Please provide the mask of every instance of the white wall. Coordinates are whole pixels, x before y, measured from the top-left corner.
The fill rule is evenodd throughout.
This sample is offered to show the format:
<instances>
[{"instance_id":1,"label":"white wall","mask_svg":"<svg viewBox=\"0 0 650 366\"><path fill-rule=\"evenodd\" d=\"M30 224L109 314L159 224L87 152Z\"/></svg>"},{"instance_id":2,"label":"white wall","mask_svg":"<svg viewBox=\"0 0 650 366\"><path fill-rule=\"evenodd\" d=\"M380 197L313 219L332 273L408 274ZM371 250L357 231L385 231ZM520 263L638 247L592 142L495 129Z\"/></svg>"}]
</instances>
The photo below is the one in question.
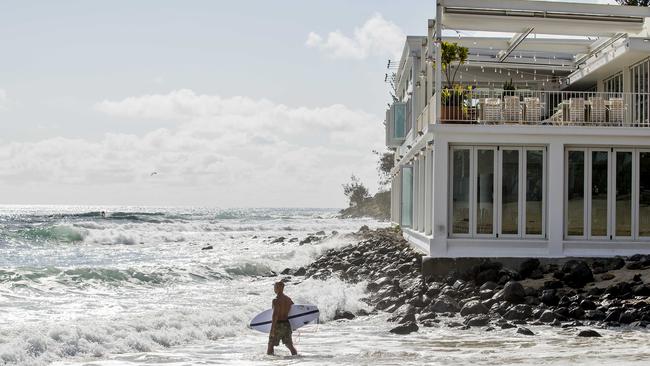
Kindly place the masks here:
<instances>
[{"instance_id":1,"label":"white wall","mask_svg":"<svg viewBox=\"0 0 650 366\"><path fill-rule=\"evenodd\" d=\"M428 242L429 255L435 257L473 257L496 256L519 257L605 256L650 253L650 242L636 241L608 241L564 240L564 156L566 147L576 146L625 147L650 147L650 129L640 128L596 127L518 126L437 125L429 125L429 133L423 137L424 143L433 140L433 150L425 155L433 161L431 169L422 169L424 189L417 197L425 211L415 210L422 220L430 220L431 232L427 230L427 223L412 230L405 229L407 238L419 247ZM493 239L449 238L449 147L454 145L543 145L547 147L546 234L546 239ZM430 209L427 204L427 187L431 189L432 204ZM413 222L419 222L415 216Z\"/></svg>"}]
</instances>

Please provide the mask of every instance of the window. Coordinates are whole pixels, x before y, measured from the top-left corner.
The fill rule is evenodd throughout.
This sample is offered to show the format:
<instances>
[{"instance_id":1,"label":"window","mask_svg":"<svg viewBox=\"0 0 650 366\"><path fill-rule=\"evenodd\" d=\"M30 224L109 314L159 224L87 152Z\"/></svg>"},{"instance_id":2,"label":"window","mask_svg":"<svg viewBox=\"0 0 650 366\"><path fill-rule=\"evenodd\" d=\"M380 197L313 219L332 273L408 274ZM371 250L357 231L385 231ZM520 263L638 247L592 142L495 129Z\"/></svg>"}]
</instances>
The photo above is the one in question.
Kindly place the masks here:
<instances>
[{"instance_id":1,"label":"window","mask_svg":"<svg viewBox=\"0 0 650 366\"><path fill-rule=\"evenodd\" d=\"M649 84L650 58L630 67L630 72L632 91L634 93L631 107L632 117L633 124L648 124L648 92L650 91Z\"/></svg>"},{"instance_id":2,"label":"window","mask_svg":"<svg viewBox=\"0 0 650 366\"><path fill-rule=\"evenodd\" d=\"M457 234L469 234L470 230L469 223L470 201L469 197L470 193L470 149L453 149L452 154L452 233Z\"/></svg>"},{"instance_id":3,"label":"window","mask_svg":"<svg viewBox=\"0 0 650 366\"><path fill-rule=\"evenodd\" d=\"M459 237L543 237L545 233L545 149L541 147L526 147L474 146L472 147L452 147L450 157L450 219L451 235Z\"/></svg>"},{"instance_id":4,"label":"window","mask_svg":"<svg viewBox=\"0 0 650 366\"><path fill-rule=\"evenodd\" d=\"M630 148L573 148L566 151L565 204L565 217L566 229L565 236L570 239L619 240L650 240L650 151Z\"/></svg>"},{"instance_id":5,"label":"window","mask_svg":"<svg viewBox=\"0 0 650 366\"><path fill-rule=\"evenodd\" d=\"M413 174L412 167L402 167L402 191L401 204L402 202L401 211L401 225L405 227L412 227L413 199Z\"/></svg>"},{"instance_id":6,"label":"window","mask_svg":"<svg viewBox=\"0 0 650 366\"><path fill-rule=\"evenodd\" d=\"M619 73L616 74L604 80L604 91L607 93L622 93L623 91L623 74L619 72Z\"/></svg>"},{"instance_id":7,"label":"window","mask_svg":"<svg viewBox=\"0 0 650 366\"><path fill-rule=\"evenodd\" d=\"M639 228L638 233L639 237L650 237L650 152L646 151L639 152L639 178L637 181L639 184L639 188L638 192L639 196L639 206L638 210L639 216L638 222Z\"/></svg>"}]
</instances>

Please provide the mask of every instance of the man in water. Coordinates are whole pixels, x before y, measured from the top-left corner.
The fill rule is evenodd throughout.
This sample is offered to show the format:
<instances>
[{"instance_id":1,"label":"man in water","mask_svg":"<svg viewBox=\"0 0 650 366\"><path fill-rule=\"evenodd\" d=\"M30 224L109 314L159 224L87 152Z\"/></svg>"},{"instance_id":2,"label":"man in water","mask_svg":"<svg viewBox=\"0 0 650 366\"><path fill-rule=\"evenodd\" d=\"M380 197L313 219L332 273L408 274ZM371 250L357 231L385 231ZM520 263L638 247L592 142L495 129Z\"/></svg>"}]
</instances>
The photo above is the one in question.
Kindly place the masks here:
<instances>
[{"instance_id":1,"label":"man in water","mask_svg":"<svg viewBox=\"0 0 650 366\"><path fill-rule=\"evenodd\" d=\"M279 346L280 340L289 349L292 355L297 355L297 352L293 345L292 338L292 330L288 318L288 314L293 304L293 301L283 293L284 287L284 282L276 282L274 285L274 290L277 296L272 302L273 313L272 318L272 322L267 351L267 355L274 355L274 346Z\"/></svg>"}]
</instances>

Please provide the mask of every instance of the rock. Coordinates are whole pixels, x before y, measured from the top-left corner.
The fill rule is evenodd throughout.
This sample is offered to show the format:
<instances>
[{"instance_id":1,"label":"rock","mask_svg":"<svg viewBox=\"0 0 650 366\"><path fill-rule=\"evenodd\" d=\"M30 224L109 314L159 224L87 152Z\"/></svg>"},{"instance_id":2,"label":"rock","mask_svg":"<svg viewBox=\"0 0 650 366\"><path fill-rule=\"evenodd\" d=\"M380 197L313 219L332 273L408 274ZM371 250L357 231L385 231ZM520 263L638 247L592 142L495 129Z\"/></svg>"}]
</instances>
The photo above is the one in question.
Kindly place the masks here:
<instances>
[{"instance_id":1,"label":"rock","mask_svg":"<svg viewBox=\"0 0 650 366\"><path fill-rule=\"evenodd\" d=\"M507 329L516 328L516 326L510 323L506 323L508 322L504 323L503 323L500 325L501 329Z\"/></svg>"},{"instance_id":2,"label":"rock","mask_svg":"<svg viewBox=\"0 0 650 366\"><path fill-rule=\"evenodd\" d=\"M284 270L279 273L282 275L290 275L292 273L292 269L288 268L285 268Z\"/></svg>"},{"instance_id":3,"label":"rock","mask_svg":"<svg viewBox=\"0 0 650 366\"><path fill-rule=\"evenodd\" d=\"M413 323L416 322L416 318L414 313L408 313L399 320L398 324L405 324L413 322Z\"/></svg>"},{"instance_id":4,"label":"rock","mask_svg":"<svg viewBox=\"0 0 650 366\"><path fill-rule=\"evenodd\" d=\"M292 274L295 276L304 276L306 273L306 269L304 267L300 267Z\"/></svg>"},{"instance_id":5,"label":"rock","mask_svg":"<svg viewBox=\"0 0 650 366\"><path fill-rule=\"evenodd\" d=\"M430 310L436 313L458 312L460 309L458 303L454 300L448 297L442 297L437 300L430 306Z\"/></svg>"},{"instance_id":6,"label":"rock","mask_svg":"<svg viewBox=\"0 0 650 366\"><path fill-rule=\"evenodd\" d=\"M583 261L573 260L569 260L563 265L562 270L564 274L562 280L569 286L573 288L582 288L586 284L594 281L593 274L587 263Z\"/></svg>"},{"instance_id":7,"label":"rock","mask_svg":"<svg viewBox=\"0 0 650 366\"><path fill-rule=\"evenodd\" d=\"M534 336L535 334L529 329L524 327L520 327L517 329L517 333L520 334L530 336Z\"/></svg>"},{"instance_id":8,"label":"rock","mask_svg":"<svg viewBox=\"0 0 650 366\"><path fill-rule=\"evenodd\" d=\"M618 322L619 319L622 312L620 308L616 308L612 309L609 309L609 310L606 314L604 321L607 322Z\"/></svg>"},{"instance_id":9,"label":"rock","mask_svg":"<svg viewBox=\"0 0 650 366\"><path fill-rule=\"evenodd\" d=\"M626 310L620 314L618 321L622 324L629 324L635 321L636 319L636 315L637 315L635 310Z\"/></svg>"},{"instance_id":10,"label":"rock","mask_svg":"<svg viewBox=\"0 0 650 366\"><path fill-rule=\"evenodd\" d=\"M487 290L495 290L497 287L498 286L496 282L490 281L489 281L482 284L479 289L480 291Z\"/></svg>"},{"instance_id":11,"label":"rock","mask_svg":"<svg viewBox=\"0 0 650 366\"><path fill-rule=\"evenodd\" d=\"M286 238L282 236L281 236L277 238L272 241L271 240L271 244L282 243L286 240Z\"/></svg>"},{"instance_id":12,"label":"rock","mask_svg":"<svg viewBox=\"0 0 650 366\"><path fill-rule=\"evenodd\" d=\"M504 286L503 293L503 300L513 303L523 303L525 300L525 295L526 297L525 291L522 285L518 282L514 281L510 281Z\"/></svg>"},{"instance_id":13,"label":"rock","mask_svg":"<svg viewBox=\"0 0 650 366\"><path fill-rule=\"evenodd\" d=\"M390 330L390 333L402 335L410 334L410 333L418 331L419 328L415 322L412 322L401 325L400 325Z\"/></svg>"},{"instance_id":14,"label":"rock","mask_svg":"<svg viewBox=\"0 0 650 366\"><path fill-rule=\"evenodd\" d=\"M355 315L352 313L348 311L342 310L336 310L333 320L338 320L342 319L351 320L355 318Z\"/></svg>"},{"instance_id":15,"label":"rock","mask_svg":"<svg viewBox=\"0 0 650 366\"><path fill-rule=\"evenodd\" d=\"M623 268L625 265L625 261L623 258L619 257L613 257L615 258L610 258L607 263L607 269L610 270L617 270Z\"/></svg>"},{"instance_id":16,"label":"rock","mask_svg":"<svg viewBox=\"0 0 650 366\"><path fill-rule=\"evenodd\" d=\"M584 310L594 310L597 308L596 304L592 301L587 299L580 301L580 307Z\"/></svg>"},{"instance_id":17,"label":"rock","mask_svg":"<svg viewBox=\"0 0 650 366\"><path fill-rule=\"evenodd\" d=\"M545 323L549 323L553 322L556 318L555 314L550 310L545 310L539 318L540 321Z\"/></svg>"},{"instance_id":18,"label":"rock","mask_svg":"<svg viewBox=\"0 0 650 366\"><path fill-rule=\"evenodd\" d=\"M615 276L615 275L611 273L605 273L600 276L601 280L605 281L610 280L616 277Z\"/></svg>"},{"instance_id":19,"label":"rock","mask_svg":"<svg viewBox=\"0 0 650 366\"><path fill-rule=\"evenodd\" d=\"M468 302L464 305L460 311L461 316L473 315L480 314L487 314L489 310L484 304L477 300L473 300Z\"/></svg>"},{"instance_id":20,"label":"rock","mask_svg":"<svg viewBox=\"0 0 650 366\"><path fill-rule=\"evenodd\" d=\"M642 282L641 274L635 274L633 277L632 281L635 282Z\"/></svg>"},{"instance_id":21,"label":"rock","mask_svg":"<svg viewBox=\"0 0 650 366\"><path fill-rule=\"evenodd\" d=\"M540 265L540 263L539 259L533 258L524 261L520 264L519 269L519 274L523 280L524 279L530 277L534 270L538 269Z\"/></svg>"},{"instance_id":22,"label":"rock","mask_svg":"<svg viewBox=\"0 0 650 366\"><path fill-rule=\"evenodd\" d=\"M499 278L499 274L498 270L494 269L487 269L480 272L476 275L475 281L476 285L482 285L489 282L495 283Z\"/></svg>"},{"instance_id":23,"label":"rock","mask_svg":"<svg viewBox=\"0 0 650 366\"><path fill-rule=\"evenodd\" d=\"M632 289L633 294L636 296L641 296L646 297L650 296L650 286L646 284L643 284L635 286Z\"/></svg>"},{"instance_id":24,"label":"rock","mask_svg":"<svg viewBox=\"0 0 650 366\"><path fill-rule=\"evenodd\" d=\"M323 230L316 232L315 235L320 236L324 236L326 235L325 231L321 231Z\"/></svg>"},{"instance_id":25,"label":"rock","mask_svg":"<svg viewBox=\"0 0 650 366\"><path fill-rule=\"evenodd\" d=\"M606 314L602 311L597 309L595 310L586 310L585 313L585 319L589 320L598 321L602 321L606 318Z\"/></svg>"},{"instance_id":26,"label":"rock","mask_svg":"<svg viewBox=\"0 0 650 366\"><path fill-rule=\"evenodd\" d=\"M546 289L559 289L563 287L564 287L562 281L554 280L544 281L544 286L542 286Z\"/></svg>"},{"instance_id":27,"label":"rock","mask_svg":"<svg viewBox=\"0 0 650 366\"><path fill-rule=\"evenodd\" d=\"M470 317L465 320L465 324L472 327L484 326L488 324L490 320L490 317L484 314L474 316Z\"/></svg>"},{"instance_id":28,"label":"rock","mask_svg":"<svg viewBox=\"0 0 650 366\"><path fill-rule=\"evenodd\" d=\"M518 304L509 309L503 316L507 320L524 320L532 316L532 310L531 306L523 304Z\"/></svg>"},{"instance_id":29,"label":"rock","mask_svg":"<svg viewBox=\"0 0 650 366\"><path fill-rule=\"evenodd\" d=\"M292 238L288 241L291 243L298 242L298 238Z\"/></svg>"},{"instance_id":30,"label":"rock","mask_svg":"<svg viewBox=\"0 0 650 366\"><path fill-rule=\"evenodd\" d=\"M426 313L421 313L418 318L418 321L421 322L428 320L436 319L437 316L436 313L432 312L424 312Z\"/></svg>"},{"instance_id":31,"label":"rock","mask_svg":"<svg viewBox=\"0 0 650 366\"><path fill-rule=\"evenodd\" d=\"M529 278L534 279L540 279L544 277L544 273L542 269L540 268L536 268L538 269L533 270L529 276Z\"/></svg>"},{"instance_id":32,"label":"rock","mask_svg":"<svg viewBox=\"0 0 650 366\"><path fill-rule=\"evenodd\" d=\"M559 298L556 293L556 290L552 289L548 289L550 290L543 290L541 298L540 297L541 302L548 306L555 306L559 303Z\"/></svg>"},{"instance_id":33,"label":"rock","mask_svg":"<svg viewBox=\"0 0 650 366\"><path fill-rule=\"evenodd\" d=\"M579 332L577 336L580 337L601 337L600 333L599 333L594 330L583 330Z\"/></svg>"}]
</instances>

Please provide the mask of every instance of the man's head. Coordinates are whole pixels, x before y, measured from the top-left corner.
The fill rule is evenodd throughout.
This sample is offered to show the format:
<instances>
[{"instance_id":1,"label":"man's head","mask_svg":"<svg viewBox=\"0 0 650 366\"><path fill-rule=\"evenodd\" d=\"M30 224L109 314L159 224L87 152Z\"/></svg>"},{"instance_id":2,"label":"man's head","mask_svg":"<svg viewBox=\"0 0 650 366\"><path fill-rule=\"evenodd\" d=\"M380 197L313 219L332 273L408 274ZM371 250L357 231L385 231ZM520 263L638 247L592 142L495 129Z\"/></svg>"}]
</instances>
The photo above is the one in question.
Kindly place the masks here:
<instances>
[{"instance_id":1,"label":"man's head","mask_svg":"<svg viewBox=\"0 0 650 366\"><path fill-rule=\"evenodd\" d=\"M278 293L278 295L283 293L284 287L285 286L283 282L279 281L281 282L276 282L274 285L274 290L277 295Z\"/></svg>"}]
</instances>

